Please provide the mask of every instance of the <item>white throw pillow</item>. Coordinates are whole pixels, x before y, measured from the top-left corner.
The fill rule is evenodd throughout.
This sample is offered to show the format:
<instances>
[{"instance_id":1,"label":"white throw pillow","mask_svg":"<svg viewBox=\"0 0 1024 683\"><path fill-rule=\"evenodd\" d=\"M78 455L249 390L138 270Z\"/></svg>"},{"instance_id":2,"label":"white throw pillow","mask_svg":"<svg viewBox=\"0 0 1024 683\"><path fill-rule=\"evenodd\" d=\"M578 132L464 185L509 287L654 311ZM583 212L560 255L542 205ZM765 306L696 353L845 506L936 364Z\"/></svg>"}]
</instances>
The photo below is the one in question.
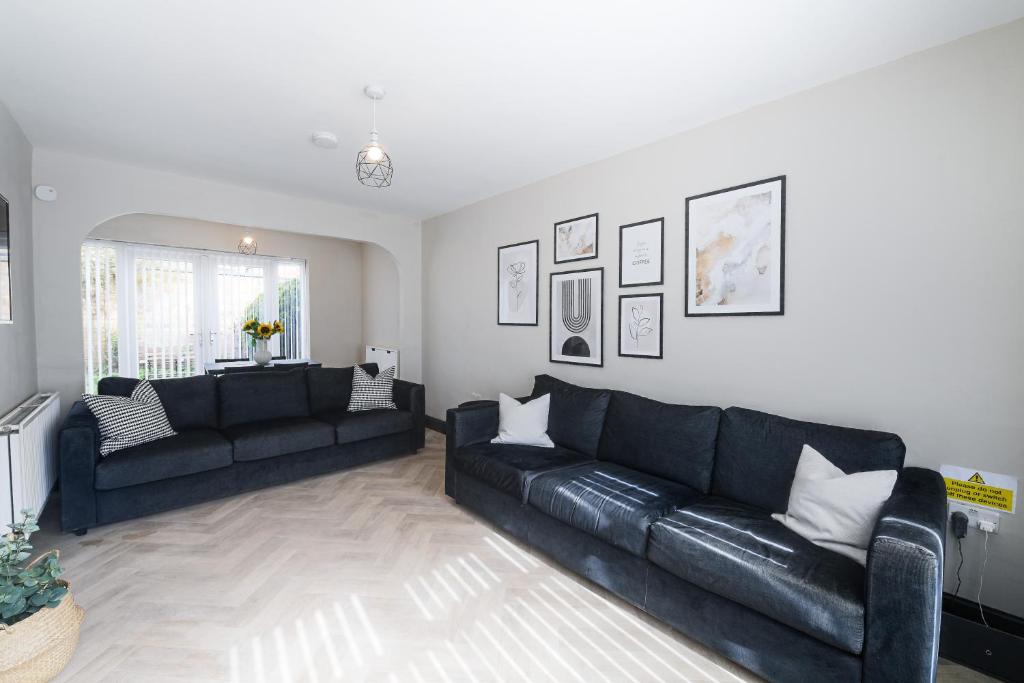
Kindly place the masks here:
<instances>
[{"instance_id":1,"label":"white throw pillow","mask_svg":"<svg viewBox=\"0 0 1024 683\"><path fill-rule=\"evenodd\" d=\"M803 445L785 514L773 514L772 517L800 535L818 545L849 557L864 565L872 531L882 506L890 496L897 479L897 470L874 471L846 474L809 445Z\"/></svg>"},{"instance_id":2,"label":"white throw pillow","mask_svg":"<svg viewBox=\"0 0 1024 683\"><path fill-rule=\"evenodd\" d=\"M498 436L491 440L491 443L504 444L514 444L552 448L554 444L547 434L548 417L550 404L550 394L546 394L523 404L502 392L499 396L499 429Z\"/></svg>"}]
</instances>

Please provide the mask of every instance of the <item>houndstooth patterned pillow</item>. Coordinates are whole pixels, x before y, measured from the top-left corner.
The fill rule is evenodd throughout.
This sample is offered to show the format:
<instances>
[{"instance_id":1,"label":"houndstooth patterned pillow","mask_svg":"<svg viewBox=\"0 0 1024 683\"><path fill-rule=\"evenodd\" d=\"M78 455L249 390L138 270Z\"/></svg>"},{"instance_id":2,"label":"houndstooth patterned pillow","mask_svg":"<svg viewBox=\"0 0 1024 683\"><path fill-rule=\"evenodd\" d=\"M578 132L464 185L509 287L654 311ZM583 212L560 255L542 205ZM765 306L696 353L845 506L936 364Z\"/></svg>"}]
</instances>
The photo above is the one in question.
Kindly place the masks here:
<instances>
[{"instance_id":1,"label":"houndstooth patterned pillow","mask_svg":"<svg viewBox=\"0 0 1024 683\"><path fill-rule=\"evenodd\" d=\"M163 406L156 392L148 381L144 380L138 383L129 397L102 395L91 395L83 394L82 399L98 421L101 439L100 452L104 457L115 451L176 435L170 424Z\"/></svg>"},{"instance_id":2,"label":"houndstooth patterned pillow","mask_svg":"<svg viewBox=\"0 0 1024 683\"><path fill-rule=\"evenodd\" d=\"M374 379L358 365L354 367L352 392L348 407L348 412L355 412L374 409L386 409L397 410L393 397L393 388L395 365L381 372Z\"/></svg>"}]
</instances>

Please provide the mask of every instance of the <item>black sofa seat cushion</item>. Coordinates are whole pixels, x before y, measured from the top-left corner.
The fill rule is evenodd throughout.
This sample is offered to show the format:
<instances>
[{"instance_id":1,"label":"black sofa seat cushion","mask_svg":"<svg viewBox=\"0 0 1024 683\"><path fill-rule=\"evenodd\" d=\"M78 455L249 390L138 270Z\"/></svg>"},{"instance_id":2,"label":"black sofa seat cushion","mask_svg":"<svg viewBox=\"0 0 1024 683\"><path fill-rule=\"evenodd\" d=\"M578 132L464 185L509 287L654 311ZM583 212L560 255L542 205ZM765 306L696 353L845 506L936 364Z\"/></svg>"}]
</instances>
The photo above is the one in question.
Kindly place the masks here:
<instances>
[{"instance_id":1,"label":"black sofa seat cushion","mask_svg":"<svg viewBox=\"0 0 1024 683\"><path fill-rule=\"evenodd\" d=\"M258 460L334 445L335 441L335 428L330 424L309 417L295 417L269 420L232 426L223 431L233 445L235 461L240 462Z\"/></svg>"},{"instance_id":2,"label":"black sofa seat cushion","mask_svg":"<svg viewBox=\"0 0 1024 683\"><path fill-rule=\"evenodd\" d=\"M580 453L561 447L548 448L510 444L495 444L484 442L458 449L454 457L455 469L515 498L523 503L527 502L530 484L534 478L540 474L581 464L593 459Z\"/></svg>"},{"instance_id":3,"label":"black sofa seat cushion","mask_svg":"<svg viewBox=\"0 0 1024 683\"><path fill-rule=\"evenodd\" d=\"M528 495L529 505L571 526L591 534L615 546L641 557L645 554L650 526L654 521L697 499L701 495L694 488L606 462L594 462L539 475L533 479Z\"/></svg>"},{"instance_id":4,"label":"black sofa seat cushion","mask_svg":"<svg viewBox=\"0 0 1024 683\"><path fill-rule=\"evenodd\" d=\"M173 436L114 452L96 464L95 475L95 489L110 490L167 479L230 466L233 462L231 443L215 430L200 429L181 432Z\"/></svg>"},{"instance_id":5,"label":"black sofa seat cushion","mask_svg":"<svg viewBox=\"0 0 1024 683\"><path fill-rule=\"evenodd\" d=\"M653 563L678 577L853 654L861 654L864 638L864 569L853 560L813 544L772 519L767 511L722 498L708 497L656 521L651 527L648 557Z\"/></svg>"},{"instance_id":6,"label":"black sofa seat cushion","mask_svg":"<svg viewBox=\"0 0 1024 683\"><path fill-rule=\"evenodd\" d=\"M412 412L403 410L380 409L354 412L343 410L315 415L316 419L334 426L337 444L345 444L408 431L414 429L414 417Z\"/></svg>"}]
</instances>

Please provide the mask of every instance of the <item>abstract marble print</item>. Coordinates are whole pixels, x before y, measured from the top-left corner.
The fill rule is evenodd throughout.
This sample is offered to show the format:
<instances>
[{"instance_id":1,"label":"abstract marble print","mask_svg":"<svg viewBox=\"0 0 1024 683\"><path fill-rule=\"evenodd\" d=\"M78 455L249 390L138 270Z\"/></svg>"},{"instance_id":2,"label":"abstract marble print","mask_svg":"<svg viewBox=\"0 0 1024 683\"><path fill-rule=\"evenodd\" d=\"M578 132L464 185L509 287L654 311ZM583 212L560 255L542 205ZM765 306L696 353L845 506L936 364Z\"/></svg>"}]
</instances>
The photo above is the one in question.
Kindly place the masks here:
<instances>
[{"instance_id":1,"label":"abstract marble print","mask_svg":"<svg viewBox=\"0 0 1024 683\"><path fill-rule=\"evenodd\" d=\"M781 314L783 310L785 175L694 197L687 198L687 242L686 315L728 315Z\"/></svg>"},{"instance_id":2,"label":"abstract marble print","mask_svg":"<svg viewBox=\"0 0 1024 683\"><path fill-rule=\"evenodd\" d=\"M598 214L589 215L560 222L554 225L555 236L554 241L555 254L554 259L555 263L596 258L598 254Z\"/></svg>"}]
</instances>

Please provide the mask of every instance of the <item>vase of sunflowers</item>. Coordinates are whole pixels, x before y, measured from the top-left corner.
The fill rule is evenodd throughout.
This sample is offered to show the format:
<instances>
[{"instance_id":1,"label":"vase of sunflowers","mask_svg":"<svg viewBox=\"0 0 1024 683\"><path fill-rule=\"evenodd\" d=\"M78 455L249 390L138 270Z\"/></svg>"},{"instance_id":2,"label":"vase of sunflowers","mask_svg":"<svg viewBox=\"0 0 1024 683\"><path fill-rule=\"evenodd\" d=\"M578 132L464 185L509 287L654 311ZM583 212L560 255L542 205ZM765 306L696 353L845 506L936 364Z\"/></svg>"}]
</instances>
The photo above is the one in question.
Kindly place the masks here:
<instances>
[{"instance_id":1,"label":"vase of sunflowers","mask_svg":"<svg viewBox=\"0 0 1024 683\"><path fill-rule=\"evenodd\" d=\"M281 322L276 320L271 323L250 319L242 327L242 331L250 337L254 348L253 359L260 366L267 365L272 359L272 354L268 346L269 340L275 335L283 332L284 328Z\"/></svg>"}]
</instances>

